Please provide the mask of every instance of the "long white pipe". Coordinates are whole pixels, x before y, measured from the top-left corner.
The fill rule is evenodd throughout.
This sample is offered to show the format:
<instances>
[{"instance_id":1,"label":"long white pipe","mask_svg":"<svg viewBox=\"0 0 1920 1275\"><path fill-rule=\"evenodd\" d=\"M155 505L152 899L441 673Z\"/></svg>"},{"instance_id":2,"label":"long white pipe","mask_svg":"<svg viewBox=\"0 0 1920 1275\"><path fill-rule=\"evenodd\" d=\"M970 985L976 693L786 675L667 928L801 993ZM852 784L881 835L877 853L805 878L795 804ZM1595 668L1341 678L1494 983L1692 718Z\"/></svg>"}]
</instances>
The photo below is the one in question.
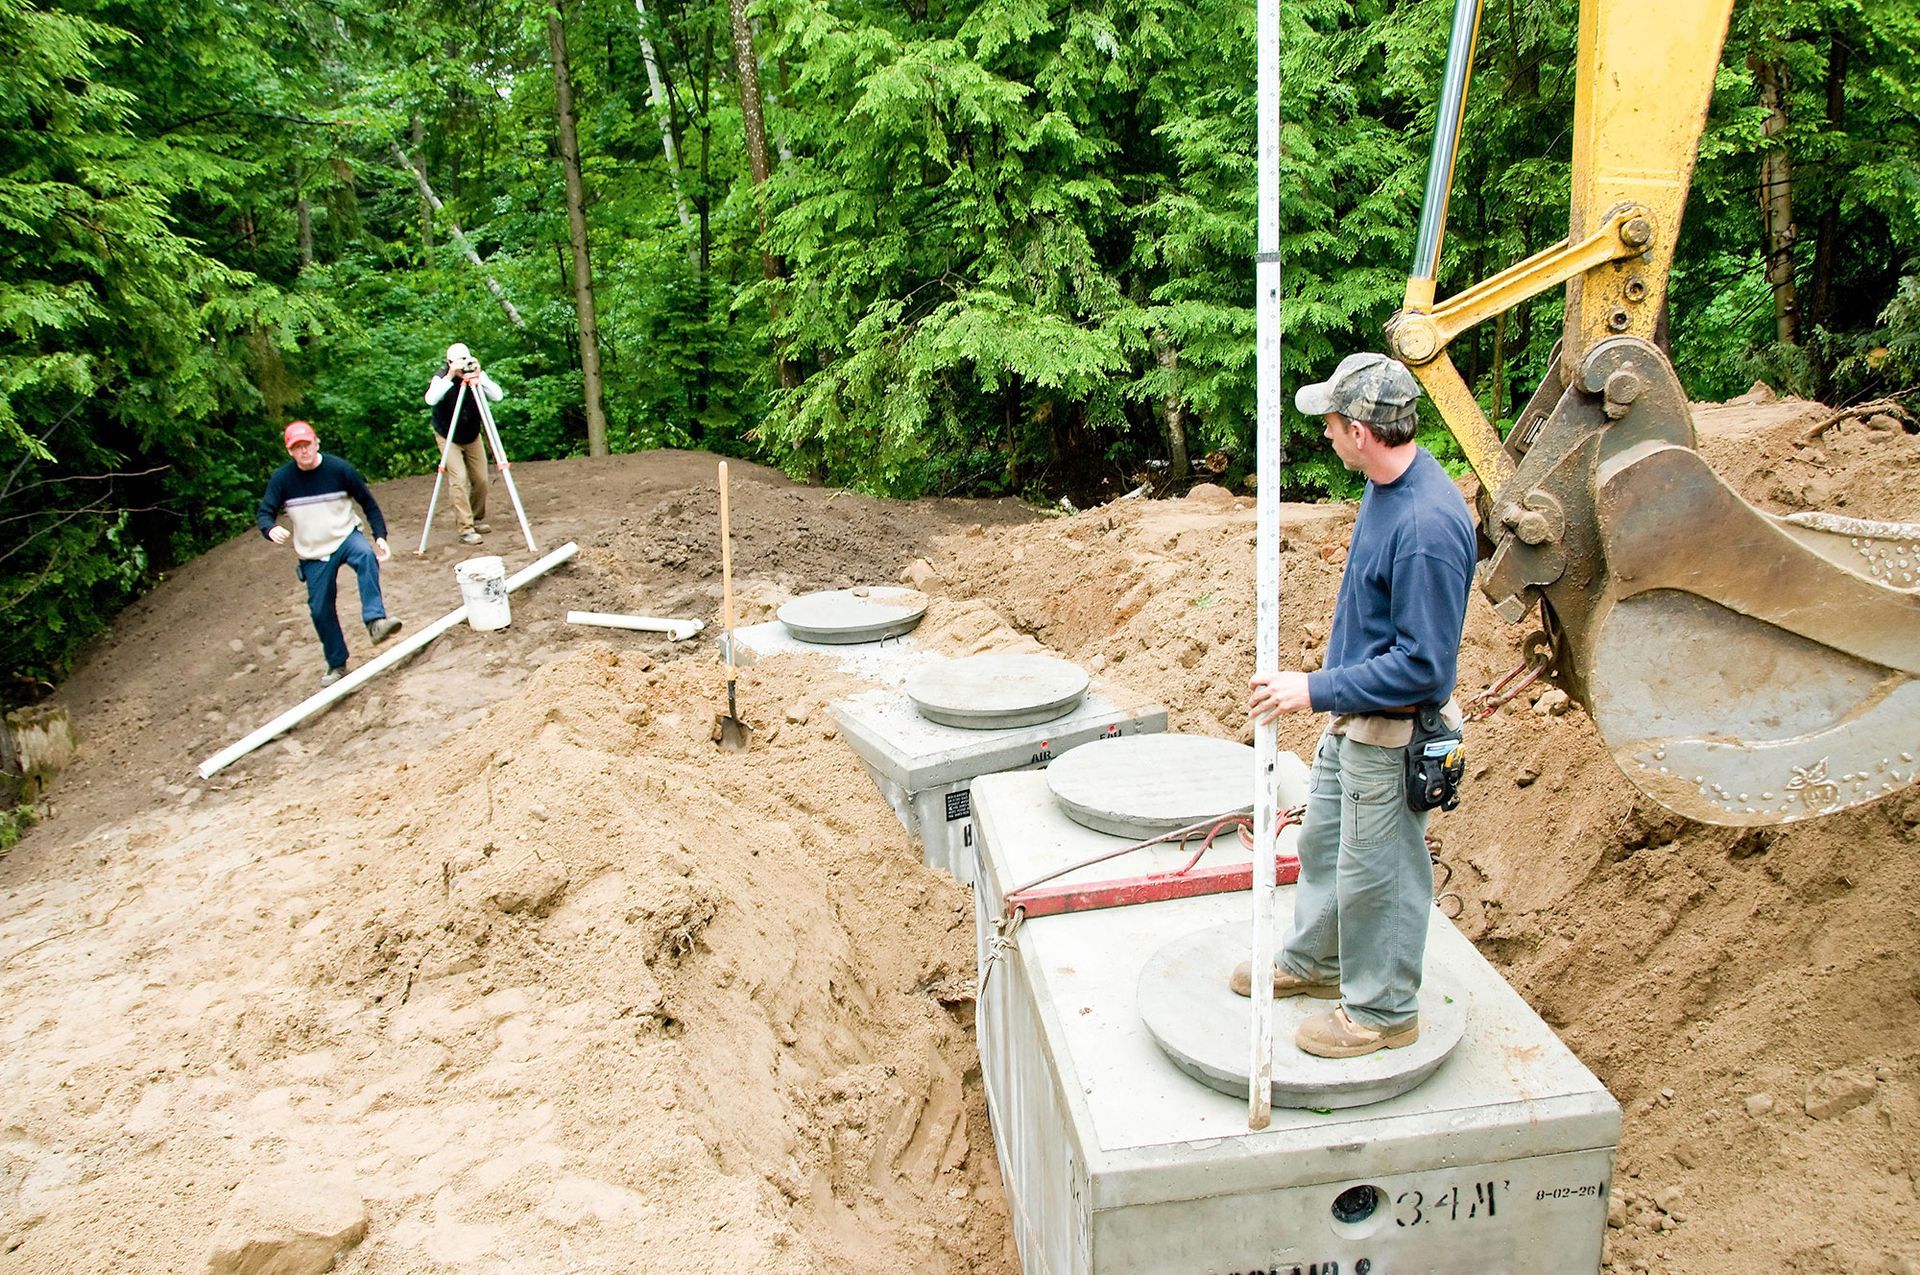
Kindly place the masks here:
<instances>
[{"instance_id":1,"label":"long white pipe","mask_svg":"<svg viewBox=\"0 0 1920 1275\"><path fill-rule=\"evenodd\" d=\"M569 611L566 616L567 623L636 631L665 633L674 641L690 638L703 630L705 621L697 619L675 619L625 614Z\"/></svg>"},{"instance_id":2,"label":"long white pipe","mask_svg":"<svg viewBox=\"0 0 1920 1275\"><path fill-rule=\"evenodd\" d=\"M464 604L307 699L199 765L198 772L205 780L254 750L282 734L321 709L333 703L418 650L467 617L467 609ZM508 579L504 588L510 593L573 557L579 551L576 543L570 541Z\"/></svg>"},{"instance_id":3,"label":"long white pipe","mask_svg":"<svg viewBox=\"0 0 1920 1275\"><path fill-rule=\"evenodd\" d=\"M1278 670L1281 574L1280 513L1282 418L1282 354L1280 228L1280 0L1258 0L1257 34L1258 74L1256 314L1257 456L1256 672L1268 675ZM1252 962L1249 1127L1263 1130L1270 1123L1273 1036L1271 985L1278 767L1277 723L1256 724L1251 958Z\"/></svg>"}]
</instances>

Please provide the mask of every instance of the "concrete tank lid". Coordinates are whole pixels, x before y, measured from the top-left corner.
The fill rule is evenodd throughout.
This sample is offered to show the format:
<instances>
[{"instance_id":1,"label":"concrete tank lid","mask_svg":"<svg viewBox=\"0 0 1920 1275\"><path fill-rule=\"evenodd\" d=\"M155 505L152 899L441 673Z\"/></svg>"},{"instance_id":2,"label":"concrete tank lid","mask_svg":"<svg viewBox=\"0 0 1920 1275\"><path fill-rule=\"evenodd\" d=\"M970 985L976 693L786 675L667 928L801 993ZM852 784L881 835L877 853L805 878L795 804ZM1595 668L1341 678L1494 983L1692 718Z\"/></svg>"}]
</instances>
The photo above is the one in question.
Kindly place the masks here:
<instances>
[{"instance_id":1,"label":"concrete tank lid","mask_svg":"<svg viewBox=\"0 0 1920 1275\"><path fill-rule=\"evenodd\" d=\"M1022 653L991 653L932 663L910 673L904 689L923 717L942 724L971 729L1001 729L1042 723L1067 715L1083 701L1090 681L1087 672L1069 661L1044 654Z\"/></svg>"},{"instance_id":2,"label":"concrete tank lid","mask_svg":"<svg viewBox=\"0 0 1920 1275\"><path fill-rule=\"evenodd\" d=\"M930 600L917 590L892 586L863 586L850 589L817 591L796 597L779 607L778 618L792 636L800 640L828 644L850 644L875 641L908 633L922 620Z\"/></svg>"},{"instance_id":3,"label":"concrete tank lid","mask_svg":"<svg viewBox=\"0 0 1920 1275\"><path fill-rule=\"evenodd\" d=\"M1231 924L1199 929L1168 942L1150 957L1139 978L1137 1001L1142 1020L1163 1052L1184 1072L1206 1086L1244 1099L1250 1089L1250 999L1233 994L1226 981L1234 965L1247 959L1251 927ZM1419 997L1420 1037L1410 1046L1347 1059L1325 1059L1303 1053L1294 1043L1294 1031L1307 1016L1332 1011L1336 1002L1296 996L1273 1002L1272 1101L1277 1107L1340 1110L1382 1101L1412 1090L1440 1067L1464 1036L1470 997L1463 983L1429 962Z\"/></svg>"},{"instance_id":4,"label":"concrete tank lid","mask_svg":"<svg viewBox=\"0 0 1920 1275\"><path fill-rule=\"evenodd\" d=\"M1046 771L1048 785L1063 811L1074 821L1098 831L1139 839L1212 818L1249 811L1253 801L1254 750L1246 745L1209 736L1170 733L1102 739L1075 748L1053 761Z\"/></svg>"}]
</instances>

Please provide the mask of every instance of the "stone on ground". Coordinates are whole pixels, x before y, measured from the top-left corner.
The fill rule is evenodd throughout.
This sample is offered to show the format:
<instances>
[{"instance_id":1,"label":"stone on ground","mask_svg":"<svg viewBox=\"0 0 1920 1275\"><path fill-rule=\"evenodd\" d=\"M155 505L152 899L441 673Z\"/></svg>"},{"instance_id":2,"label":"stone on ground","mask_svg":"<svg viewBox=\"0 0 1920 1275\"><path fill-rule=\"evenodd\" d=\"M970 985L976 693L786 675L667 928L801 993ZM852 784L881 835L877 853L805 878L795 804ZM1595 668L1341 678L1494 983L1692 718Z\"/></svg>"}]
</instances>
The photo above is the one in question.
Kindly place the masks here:
<instances>
[{"instance_id":1,"label":"stone on ground","mask_svg":"<svg viewBox=\"0 0 1920 1275\"><path fill-rule=\"evenodd\" d=\"M206 1270L207 1275L320 1275L365 1237L369 1220L360 1192L342 1175L268 1173L243 1183L236 1191L214 1236Z\"/></svg>"}]
</instances>

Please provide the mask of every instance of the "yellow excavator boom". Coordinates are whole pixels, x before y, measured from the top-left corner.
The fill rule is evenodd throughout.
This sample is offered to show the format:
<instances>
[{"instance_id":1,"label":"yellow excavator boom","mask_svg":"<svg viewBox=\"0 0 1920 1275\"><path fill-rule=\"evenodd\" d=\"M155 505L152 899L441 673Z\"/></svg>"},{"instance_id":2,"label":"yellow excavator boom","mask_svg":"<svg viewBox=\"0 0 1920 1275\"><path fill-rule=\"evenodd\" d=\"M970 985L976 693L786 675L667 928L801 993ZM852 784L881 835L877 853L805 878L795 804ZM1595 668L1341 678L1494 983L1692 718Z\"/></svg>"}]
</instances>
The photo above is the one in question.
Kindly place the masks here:
<instances>
[{"instance_id":1,"label":"yellow excavator boom","mask_svg":"<svg viewBox=\"0 0 1920 1275\"><path fill-rule=\"evenodd\" d=\"M1538 609L1554 655L1551 676L1588 709L1621 770L1644 791L1677 812L1709 823L1775 825L1844 809L1920 781L1920 527L1815 514L1781 518L1756 510L1715 475L1696 450L1689 403L1655 333L1733 0L1582 0L1580 21L1568 238L1443 301L1435 300L1440 247L1481 2L1457 0L1426 194L1404 306L1387 325L1390 347L1419 377L1481 482L1481 527L1492 547L1478 582L1502 616L1515 621ZM1564 334L1547 377L1503 440L1448 357L1448 343L1474 325L1561 284L1567 289Z\"/></svg>"}]
</instances>

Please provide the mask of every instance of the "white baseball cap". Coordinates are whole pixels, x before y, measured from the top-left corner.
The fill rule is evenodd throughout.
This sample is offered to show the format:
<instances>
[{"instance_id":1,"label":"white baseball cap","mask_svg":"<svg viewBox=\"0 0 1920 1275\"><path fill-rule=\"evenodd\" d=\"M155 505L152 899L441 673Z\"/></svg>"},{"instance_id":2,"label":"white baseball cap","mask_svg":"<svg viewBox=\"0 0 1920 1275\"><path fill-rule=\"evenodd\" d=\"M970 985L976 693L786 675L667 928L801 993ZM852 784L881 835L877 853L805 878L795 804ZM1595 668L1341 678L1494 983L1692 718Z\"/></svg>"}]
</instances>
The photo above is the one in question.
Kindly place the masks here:
<instances>
[{"instance_id":1,"label":"white baseball cap","mask_svg":"<svg viewBox=\"0 0 1920 1275\"><path fill-rule=\"evenodd\" d=\"M447 362L454 363L462 362L471 357L468 347L463 343L456 342L448 346L446 353Z\"/></svg>"}]
</instances>

